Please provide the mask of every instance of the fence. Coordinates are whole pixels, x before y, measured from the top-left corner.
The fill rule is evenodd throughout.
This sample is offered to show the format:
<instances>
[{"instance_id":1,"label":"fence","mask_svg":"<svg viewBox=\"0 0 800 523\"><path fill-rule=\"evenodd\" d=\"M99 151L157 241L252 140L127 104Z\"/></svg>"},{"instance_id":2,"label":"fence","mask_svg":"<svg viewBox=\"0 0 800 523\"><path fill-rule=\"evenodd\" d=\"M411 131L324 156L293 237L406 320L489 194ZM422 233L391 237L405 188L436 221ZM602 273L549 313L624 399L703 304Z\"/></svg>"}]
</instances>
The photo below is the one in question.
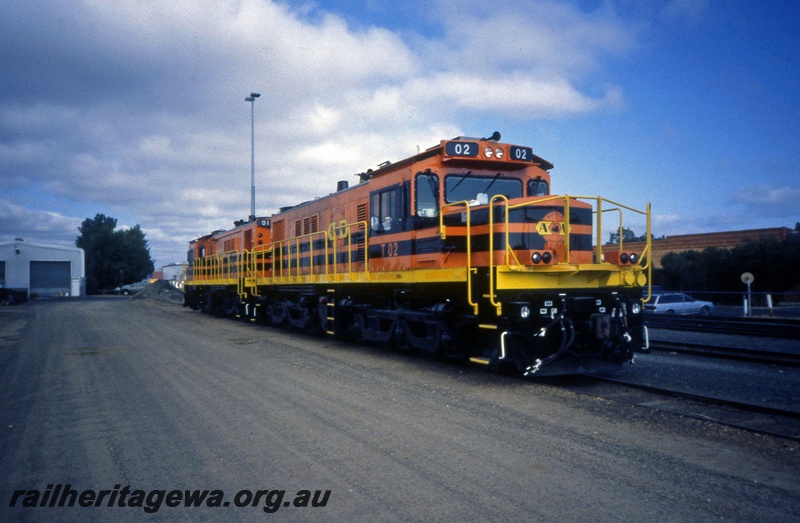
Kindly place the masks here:
<instances>
[{"instance_id":1,"label":"fence","mask_svg":"<svg viewBox=\"0 0 800 523\"><path fill-rule=\"evenodd\" d=\"M687 290L677 291L668 291L659 289L657 293L681 292L696 300L709 301L715 304L714 315L731 316L777 316L800 317L800 293L796 292L768 293L764 292L750 292L748 301L748 292L698 291Z\"/></svg>"}]
</instances>

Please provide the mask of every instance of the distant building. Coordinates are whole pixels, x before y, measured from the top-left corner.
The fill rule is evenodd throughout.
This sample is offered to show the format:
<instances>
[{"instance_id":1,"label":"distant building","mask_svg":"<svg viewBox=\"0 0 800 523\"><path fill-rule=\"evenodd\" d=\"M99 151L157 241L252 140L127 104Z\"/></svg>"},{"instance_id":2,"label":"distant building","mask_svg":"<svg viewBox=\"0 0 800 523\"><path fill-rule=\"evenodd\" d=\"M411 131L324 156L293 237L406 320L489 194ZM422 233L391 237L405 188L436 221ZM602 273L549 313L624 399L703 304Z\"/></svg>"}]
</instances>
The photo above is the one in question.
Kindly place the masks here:
<instances>
[{"instance_id":1,"label":"distant building","mask_svg":"<svg viewBox=\"0 0 800 523\"><path fill-rule=\"evenodd\" d=\"M786 227L779 227L775 228L755 229L747 230L667 236L664 240L652 240L652 251L653 269L663 268L661 262L664 256L671 252L701 251L709 247L731 249L745 241L758 241L771 239L782 241L795 232L791 229ZM645 242L625 242L624 248L640 252L645 248Z\"/></svg>"},{"instance_id":2,"label":"distant building","mask_svg":"<svg viewBox=\"0 0 800 523\"><path fill-rule=\"evenodd\" d=\"M17 240L0 242L0 302L24 300L34 297L85 297L85 258L83 249L21 240Z\"/></svg>"},{"instance_id":3,"label":"distant building","mask_svg":"<svg viewBox=\"0 0 800 523\"><path fill-rule=\"evenodd\" d=\"M166 265L161 268L159 279L170 283L177 288L182 289L183 287L183 281L185 272L188 265L187 263L176 263L172 264Z\"/></svg>"}]
</instances>

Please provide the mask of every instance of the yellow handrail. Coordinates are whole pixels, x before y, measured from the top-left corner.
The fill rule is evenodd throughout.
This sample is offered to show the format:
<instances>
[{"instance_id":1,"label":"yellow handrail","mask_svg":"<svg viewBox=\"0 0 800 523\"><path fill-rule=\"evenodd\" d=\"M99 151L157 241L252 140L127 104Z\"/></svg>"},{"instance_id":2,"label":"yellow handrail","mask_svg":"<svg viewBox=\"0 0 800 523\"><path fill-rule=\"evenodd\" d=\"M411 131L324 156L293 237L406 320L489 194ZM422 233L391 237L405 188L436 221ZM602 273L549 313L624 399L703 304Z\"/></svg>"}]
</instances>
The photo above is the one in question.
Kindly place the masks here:
<instances>
[{"instance_id":1,"label":"yellow handrail","mask_svg":"<svg viewBox=\"0 0 800 523\"><path fill-rule=\"evenodd\" d=\"M439 233L442 240L446 239L446 234L444 222L444 208L449 207L464 206L466 211L466 231L467 253L466 257L467 291L468 304L473 307L474 314L478 315L479 310L478 303L473 301L472 292L472 277L473 271L472 267L471 244L471 222L470 203L466 200L448 203L442 206L439 215Z\"/></svg>"},{"instance_id":2,"label":"yellow handrail","mask_svg":"<svg viewBox=\"0 0 800 523\"><path fill-rule=\"evenodd\" d=\"M333 230L332 242L333 246L333 278L329 277L329 272L326 266L326 283L335 282L339 274L338 267L338 254L337 247L338 239L345 239L347 254L347 273L348 277L351 281L355 279L353 267L353 228L361 228L364 232L364 237L363 248L364 252L363 263L363 271L365 274L369 272L368 247L368 226L366 221L359 221L341 225L334 225ZM327 266L328 260L327 251L325 260Z\"/></svg>"},{"instance_id":3,"label":"yellow handrail","mask_svg":"<svg viewBox=\"0 0 800 523\"><path fill-rule=\"evenodd\" d=\"M353 281L358 279L354 266L354 236L358 230L363 231L363 273L369 274L369 222L364 220L336 226L329 229L273 242L250 250L222 252L193 260L191 281L211 281L236 278L237 292L243 296L249 291L253 296L258 296L258 279L266 276L270 284L300 281L303 276L301 246L307 239L309 247L309 276L314 282L321 275L326 284L340 281L341 276ZM624 248L622 234L625 211L643 215L646 219L646 244L641 254L644 262L640 268L646 272L648 290L645 302L651 298L652 260L651 207L649 203L644 211L598 196L581 196L559 195L533 198L521 203L511 204L506 196L500 194L492 196L486 207L489 214L489 303L496 308L498 316L502 314L502 302L498 301L496 292L498 264L504 264L506 268L518 271L534 270L520 261L510 242L510 215L512 210L528 207L540 206L545 203L558 200L563 206L564 220L564 259L558 259L558 265L571 264L571 233L570 206L573 201L587 200L594 202L592 211L595 216L596 232L595 264L603 264L603 214L615 211L619 213L620 251ZM463 206L463 224L466 229L466 266L467 300L477 316L480 302L473 297L474 274L478 273L473 263L471 206L468 200L443 204L439 214L439 235L443 241L448 236L445 215L448 208L457 209ZM495 211L499 208L503 214L501 222L504 227L503 260L496 260L495 231ZM346 272L339 271L338 239L344 239L343 247L347 249ZM324 243L324 263L316 264L314 238L321 238ZM272 264L269 270L263 265L259 270L259 262L263 264L269 260ZM356 255L361 245L356 244ZM448 216L457 216L454 211ZM574 270L582 270L578 265Z\"/></svg>"},{"instance_id":4,"label":"yellow handrail","mask_svg":"<svg viewBox=\"0 0 800 523\"><path fill-rule=\"evenodd\" d=\"M622 209L618 207L613 207L615 208L600 210L594 212L597 216L598 223L602 223L602 219L601 217L602 213L617 211L619 214L619 225L618 229L619 239L619 251L622 252L623 248L623 214ZM602 229L598 226L597 241L596 239L597 247L596 245L597 257L597 263L599 263L603 260L602 237ZM599 200L599 205L601 205Z\"/></svg>"},{"instance_id":5,"label":"yellow handrail","mask_svg":"<svg viewBox=\"0 0 800 523\"><path fill-rule=\"evenodd\" d=\"M503 221L504 221L505 244L504 251L506 264L508 267L508 256L507 256L509 241L509 211L508 198L501 194L496 194L490 199L488 208L489 216L489 295L490 303L495 307L498 316L502 315L502 303L495 300L496 295L495 280L494 237L494 209L496 200L502 200L502 204L505 208Z\"/></svg>"},{"instance_id":6,"label":"yellow handrail","mask_svg":"<svg viewBox=\"0 0 800 523\"><path fill-rule=\"evenodd\" d=\"M502 314L502 303L496 300L494 231L495 227L494 218L495 201L502 201L501 207L504 211L503 219L505 244L504 249L504 265L511 270L520 265L519 260L510 245L509 236L509 215L511 210L537 205L551 201L563 200L564 215L565 259L559 260L558 264L569 264L571 255L570 235L571 229L570 214L570 200L594 200L596 209L593 213L597 214L596 263L602 263L602 212L617 211L620 217L619 229L620 239L620 252L622 249L623 209L646 216L646 245L641 255L647 261L641 268L647 270L647 282L648 292L646 301L650 299L651 287L652 264L649 258L651 251L651 207L648 202L646 212L597 196L574 196L568 195L547 197L512 205L504 195L498 194L491 198L488 205L489 215L489 279L490 287L488 296L492 305L496 307L498 316ZM617 207L610 209L603 209L603 201ZM469 227L469 218L466 225Z\"/></svg>"},{"instance_id":7,"label":"yellow handrail","mask_svg":"<svg viewBox=\"0 0 800 523\"><path fill-rule=\"evenodd\" d=\"M652 249L651 241L652 237L651 230L651 204L647 203L646 222L646 245L644 251L643 249L642 257L646 259L647 279L647 295L643 302L647 302L651 299L652 281L652 266L653 264L651 259Z\"/></svg>"}]
</instances>

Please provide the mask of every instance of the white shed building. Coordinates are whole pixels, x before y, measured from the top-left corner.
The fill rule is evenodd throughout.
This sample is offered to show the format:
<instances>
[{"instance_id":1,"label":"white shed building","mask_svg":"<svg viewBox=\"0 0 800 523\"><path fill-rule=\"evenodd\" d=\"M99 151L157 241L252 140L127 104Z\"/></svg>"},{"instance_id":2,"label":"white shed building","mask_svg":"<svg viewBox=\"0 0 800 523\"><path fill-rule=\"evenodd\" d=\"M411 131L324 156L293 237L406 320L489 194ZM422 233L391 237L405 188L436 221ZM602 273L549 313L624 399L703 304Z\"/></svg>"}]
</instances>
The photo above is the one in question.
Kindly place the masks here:
<instances>
[{"instance_id":1,"label":"white shed building","mask_svg":"<svg viewBox=\"0 0 800 523\"><path fill-rule=\"evenodd\" d=\"M0 299L6 300L12 294L18 299L23 296L27 299L33 297L56 296L85 297L85 258L83 249L79 248L18 240L0 242Z\"/></svg>"},{"instance_id":2,"label":"white shed building","mask_svg":"<svg viewBox=\"0 0 800 523\"><path fill-rule=\"evenodd\" d=\"M182 289L183 287L183 279L188 263L175 263L163 266L161 270L162 274L162 280L170 283L177 288Z\"/></svg>"}]
</instances>

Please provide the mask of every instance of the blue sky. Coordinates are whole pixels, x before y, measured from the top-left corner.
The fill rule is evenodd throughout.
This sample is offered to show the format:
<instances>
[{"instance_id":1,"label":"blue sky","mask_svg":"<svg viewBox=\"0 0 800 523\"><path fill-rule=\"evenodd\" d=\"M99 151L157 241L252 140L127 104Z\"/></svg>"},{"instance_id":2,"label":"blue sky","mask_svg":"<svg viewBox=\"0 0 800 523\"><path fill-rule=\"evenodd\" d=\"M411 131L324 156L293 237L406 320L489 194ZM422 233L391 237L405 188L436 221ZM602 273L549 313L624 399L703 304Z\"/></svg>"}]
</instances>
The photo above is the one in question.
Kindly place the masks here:
<instances>
[{"instance_id":1,"label":"blue sky","mask_svg":"<svg viewBox=\"0 0 800 523\"><path fill-rule=\"evenodd\" d=\"M652 203L656 236L794 225L800 220L800 181L796 160L800 155L800 25L795 2L718 0L510 1L491 6L488 2L351 0L270 2L265 0L153 2L28 1L0 0L0 189L0 241L15 238L73 244L81 221L100 213L117 218L120 226L142 226L157 266L182 260L189 240L249 215L250 105L243 100L252 90L263 94L255 103L257 214L333 192L337 180L357 181L353 174L458 135L485 136L500 130L504 141L529 146L553 164L553 192L601 196L639 208Z\"/></svg>"}]
</instances>

